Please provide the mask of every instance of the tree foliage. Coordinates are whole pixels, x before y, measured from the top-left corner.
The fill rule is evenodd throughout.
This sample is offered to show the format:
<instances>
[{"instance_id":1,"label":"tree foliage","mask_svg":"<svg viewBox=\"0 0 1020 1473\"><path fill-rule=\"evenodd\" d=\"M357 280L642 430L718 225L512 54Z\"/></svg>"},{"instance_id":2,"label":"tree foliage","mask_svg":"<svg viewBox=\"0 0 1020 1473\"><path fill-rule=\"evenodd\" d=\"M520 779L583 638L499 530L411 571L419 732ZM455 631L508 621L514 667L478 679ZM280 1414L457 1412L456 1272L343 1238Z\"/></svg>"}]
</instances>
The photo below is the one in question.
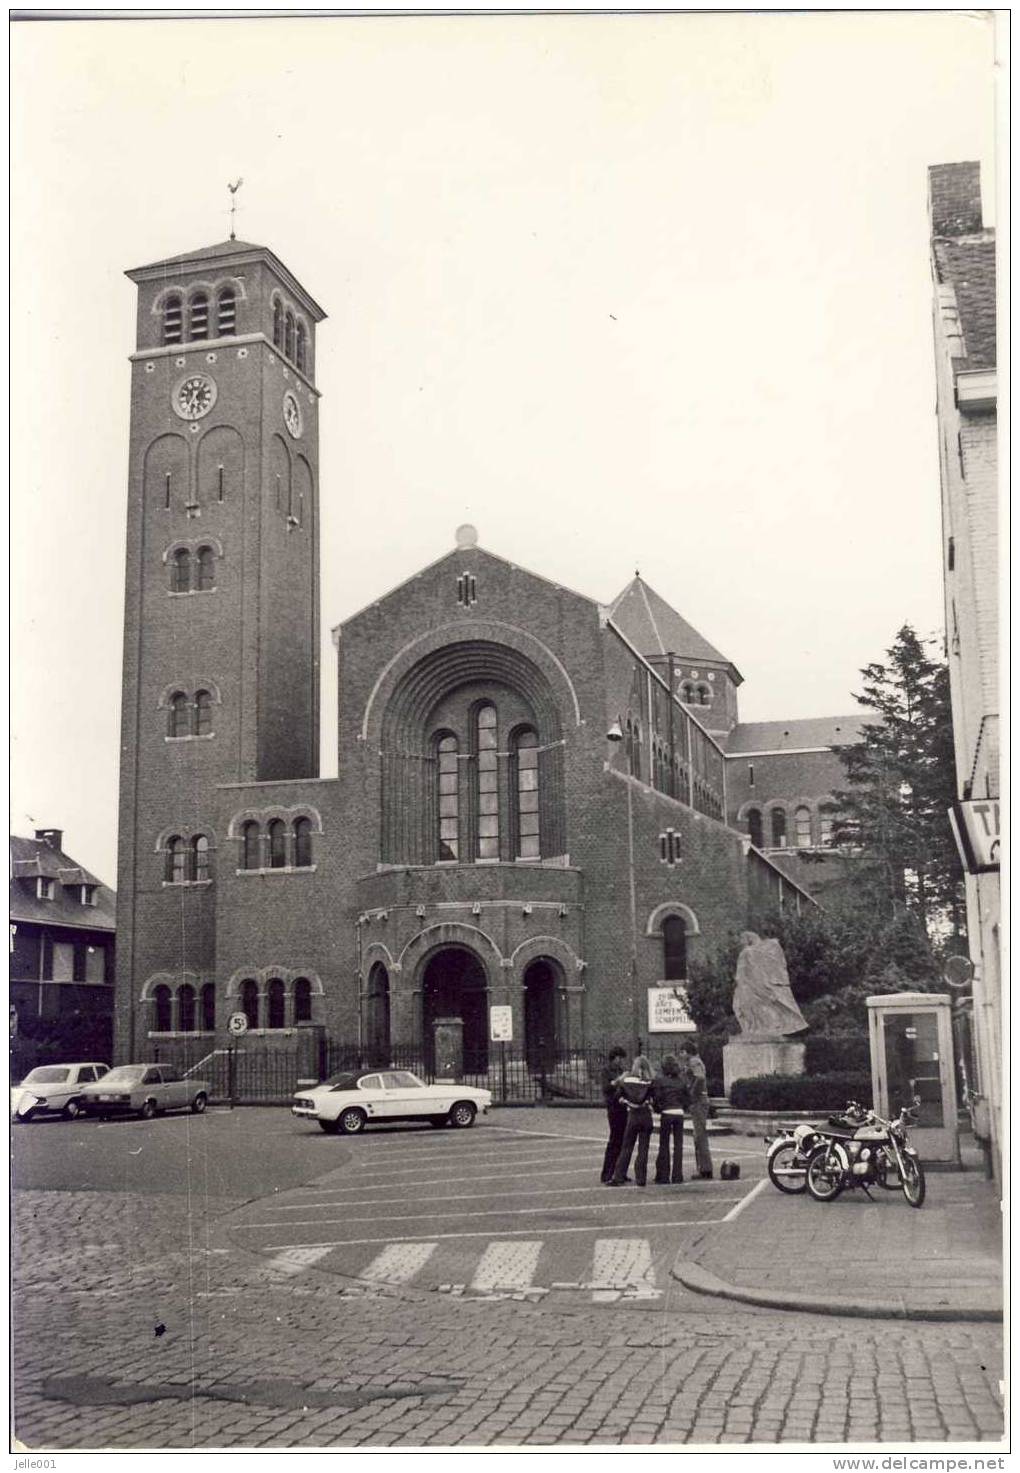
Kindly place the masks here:
<instances>
[{"instance_id":1,"label":"tree foliage","mask_svg":"<svg viewBox=\"0 0 1020 1473\"><path fill-rule=\"evenodd\" d=\"M846 786L833 794L833 843L857 854L859 862L857 887L883 919L905 908L932 933L949 922L958 934L962 921L962 872L946 814L956 796L956 785L948 669L933 652L933 641L922 641L908 624L902 627L886 654L886 663L872 663L862 670L863 686L854 699L880 718L863 726L860 742L836 749L846 773Z\"/></svg>"}]
</instances>

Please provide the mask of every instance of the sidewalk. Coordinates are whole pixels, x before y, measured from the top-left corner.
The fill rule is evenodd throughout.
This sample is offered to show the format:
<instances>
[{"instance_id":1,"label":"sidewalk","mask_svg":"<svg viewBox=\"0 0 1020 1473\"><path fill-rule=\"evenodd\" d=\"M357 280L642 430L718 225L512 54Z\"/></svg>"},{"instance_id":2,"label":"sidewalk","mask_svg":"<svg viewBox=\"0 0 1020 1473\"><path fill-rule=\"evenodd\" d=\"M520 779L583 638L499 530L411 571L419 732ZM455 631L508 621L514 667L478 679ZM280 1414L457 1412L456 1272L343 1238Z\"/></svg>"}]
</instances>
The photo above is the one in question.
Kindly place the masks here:
<instances>
[{"instance_id":1,"label":"sidewalk","mask_svg":"<svg viewBox=\"0 0 1020 1473\"><path fill-rule=\"evenodd\" d=\"M693 1291L757 1305L828 1314L920 1320L1002 1320L1002 1216L994 1185L985 1178L976 1150L964 1142L964 1171L928 1171L926 1201L921 1209L911 1209L901 1193L873 1189L871 1200L862 1190L847 1191L833 1203L817 1203L807 1195L783 1195L765 1179L723 1231L708 1229L684 1248L673 1265L672 1276Z\"/></svg>"}]
</instances>

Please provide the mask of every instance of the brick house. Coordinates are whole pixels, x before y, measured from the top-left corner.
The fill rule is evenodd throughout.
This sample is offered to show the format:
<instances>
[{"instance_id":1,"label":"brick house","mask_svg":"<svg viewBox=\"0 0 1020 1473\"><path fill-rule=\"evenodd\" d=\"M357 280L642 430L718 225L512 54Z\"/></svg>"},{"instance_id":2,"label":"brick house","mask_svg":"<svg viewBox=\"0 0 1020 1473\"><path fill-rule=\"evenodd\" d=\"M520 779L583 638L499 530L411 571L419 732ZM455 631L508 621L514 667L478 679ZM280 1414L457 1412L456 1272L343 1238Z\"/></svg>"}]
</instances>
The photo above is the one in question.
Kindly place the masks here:
<instances>
[{"instance_id":1,"label":"brick house","mask_svg":"<svg viewBox=\"0 0 1020 1473\"><path fill-rule=\"evenodd\" d=\"M222 1044L229 1015L247 1014L246 1048L292 1047L308 1065L317 1039L353 1041L375 1056L402 1043L429 1058L434 1021L452 1015L463 1019L465 1061L477 1073L488 1067L488 1006L510 1007L515 1041L533 1061L609 1037L648 1038L648 991L683 983L689 961L771 910L813 904L808 886L734 826L743 809L728 792L737 719L738 672L639 579L607 606L482 550L472 528L459 528L454 549L338 627L339 777L318 777L318 391L315 384L315 334L324 312L269 249L234 240L129 272L138 287L138 344L133 356L119 867L117 1054L125 1059L197 1034L200 1046ZM794 794L817 800L807 768Z\"/></svg>"},{"instance_id":2,"label":"brick house","mask_svg":"<svg viewBox=\"0 0 1020 1473\"><path fill-rule=\"evenodd\" d=\"M116 902L115 893L63 851L63 833L57 829L37 829L33 838L10 835L11 873L9 902L11 1001L19 1035L60 1038L61 1029L73 1021L92 1024L97 1040L104 1040L108 1058L112 1036Z\"/></svg>"},{"instance_id":3,"label":"brick house","mask_svg":"<svg viewBox=\"0 0 1020 1473\"><path fill-rule=\"evenodd\" d=\"M944 595L956 767L962 822L970 805L980 804L985 817L993 814L998 841L999 763L999 619L995 232L983 226L979 164L965 161L929 168L929 201L938 431L942 506ZM1000 885L996 842L995 869L967 873L966 888L969 945L973 965L974 1086L997 1172L1001 1172L1002 1022L1000 954Z\"/></svg>"}]
</instances>

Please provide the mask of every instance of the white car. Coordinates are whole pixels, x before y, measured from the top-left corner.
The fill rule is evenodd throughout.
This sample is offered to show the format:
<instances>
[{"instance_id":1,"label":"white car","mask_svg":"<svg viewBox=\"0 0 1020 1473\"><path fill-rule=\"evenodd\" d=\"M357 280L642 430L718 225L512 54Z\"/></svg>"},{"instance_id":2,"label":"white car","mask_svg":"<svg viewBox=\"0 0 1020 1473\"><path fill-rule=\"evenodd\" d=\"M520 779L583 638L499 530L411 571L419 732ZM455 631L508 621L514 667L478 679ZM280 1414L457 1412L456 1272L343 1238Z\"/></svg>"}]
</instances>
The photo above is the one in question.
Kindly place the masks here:
<instances>
[{"instance_id":1,"label":"white car","mask_svg":"<svg viewBox=\"0 0 1020 1473\"><path fill-rule=\"evenodd\" d=\"M427 1121L434 1126L471 1127L478 1111L487 1112L492 1103L492 1091L468 1086L452 1081L426 1085L411 1072L402 1070L363 1070L339 1074L310 1089L299 1092L294 1099L291 1111L296 1118L317 1122L322 1130L330 1133L357 1134L371 1121Z\"/></svg>"},{"instance_id":2,"label":"white car","mask_svg":"<svg viewBox=\"0 0 1020 1473\"><path fill-rule=\"evenodd\" d=\"M60 1114L71 1120L81 1113L83 1105L82 1091L86 1084L100 1080L108 1071L108 1065L96 1062L83 1063L66 1063L38 1066L29 1072L20 1085L11 1088L11 1112L13 1120L23 1122L47 1114Z\"/></svg>"}]
</instances>

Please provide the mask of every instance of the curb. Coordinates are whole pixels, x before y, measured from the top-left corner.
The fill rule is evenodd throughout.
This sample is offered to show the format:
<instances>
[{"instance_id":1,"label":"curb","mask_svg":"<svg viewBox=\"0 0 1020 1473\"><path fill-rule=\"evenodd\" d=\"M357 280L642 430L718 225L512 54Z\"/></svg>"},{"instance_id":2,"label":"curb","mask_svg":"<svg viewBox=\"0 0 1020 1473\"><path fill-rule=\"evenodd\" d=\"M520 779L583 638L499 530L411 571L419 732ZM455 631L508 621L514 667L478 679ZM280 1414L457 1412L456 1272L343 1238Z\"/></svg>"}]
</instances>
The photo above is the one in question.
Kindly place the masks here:
<instances>
[{"instance_id":1,"label":"curb","mask_svg":"<svg viewBox=\"0 0 1020 1473\"><path fill-rule=\"evenodd\" d=\"M693 1262L678 1256L671 1270L671 1277L693 1292L763 1307L838 1316L941 1322L1003 1322L1003 1309L974 1307L966 1309L952 1306L931 1306L902 1302L898 1305L836 1297L819 1298L809 1294L778 1290L763 1290L730 1284Z\"/></svg>"}]
</instances>

